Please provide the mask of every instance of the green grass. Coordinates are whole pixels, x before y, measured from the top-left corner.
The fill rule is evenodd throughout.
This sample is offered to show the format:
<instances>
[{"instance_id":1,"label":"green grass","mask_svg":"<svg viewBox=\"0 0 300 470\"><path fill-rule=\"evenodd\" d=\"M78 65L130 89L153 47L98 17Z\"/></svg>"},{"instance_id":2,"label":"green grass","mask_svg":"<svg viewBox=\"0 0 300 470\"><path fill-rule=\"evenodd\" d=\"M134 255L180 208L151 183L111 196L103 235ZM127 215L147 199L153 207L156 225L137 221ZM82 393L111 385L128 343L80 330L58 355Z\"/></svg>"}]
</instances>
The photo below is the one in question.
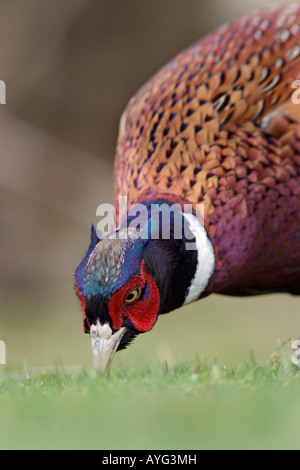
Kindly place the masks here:
<instances>
[{"instance_id":1,"label":"green grass","mask_svg":"<svg viewBox=\"0 0 300 470\"><path fill-rule=\"evenodd\" d=\"M299 298L283 295L244 299L213 296L161 317L152 331L137 338L127 350L116 354L109 377L93 377L90 338L82 333L82 315L71 286L68 298L0 295L1 306L0 339L6 342L7 366L0 366L0 449L78 448L89 449L150 449L269 448L300 448L299 426L300 422L300 374L290 363L292 352L290 344L276 353L268 360L278 341L284 342L288 338L299 338ZM255 358L249 356L249 351L255 351Z\"/></svg>"},{"instance_id":2,"label":"green grass","mask_svg":"<svg viewBox=\"0 0 300 470\"><path fill-rule=\"evenodd\" d=\"M252 357L245 363L229 370L216 362L209 364L196 360L192 363L178 364L171 368L165 364L149 367L136 364L126 368L113 368L108 376L95 376L86 368L75 371L65 371L61 365L57 365L54 371L45 373L25 368L21 371L4 371L0 376L0 449L7 449L116 449L190 449L235 448L276 449L281 448L300 449L299 429L300 417L300 372L290 363L290 354L280 347L266 364L261 364Z\"/></svg>"}]
</instances>

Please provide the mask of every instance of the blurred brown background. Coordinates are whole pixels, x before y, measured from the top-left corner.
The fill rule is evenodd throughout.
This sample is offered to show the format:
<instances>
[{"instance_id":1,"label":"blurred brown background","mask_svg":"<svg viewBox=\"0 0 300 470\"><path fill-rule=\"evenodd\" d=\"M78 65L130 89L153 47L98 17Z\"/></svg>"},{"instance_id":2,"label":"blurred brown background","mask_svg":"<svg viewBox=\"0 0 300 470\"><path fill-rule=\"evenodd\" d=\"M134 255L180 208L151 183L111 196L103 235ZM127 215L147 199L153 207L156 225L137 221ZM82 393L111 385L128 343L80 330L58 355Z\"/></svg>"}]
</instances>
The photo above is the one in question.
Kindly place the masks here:
<instances>
[{"instance_id":1,"label":"blurred brown background","mask_svg":"<svg viewBox=\"0 0 300 470\"><path fill-rule=\"evenodd\" d=\"M222 23L273 2L251 0L98 0L0 0L0 79L5 81L7 89L7 104L0 107L0 339L6 341L8 364L21 364L24 359L32 366L50 364L59 358L66 364L84 364L90 361L89 339L81 333L81 313L73 292L72 273L88 246L90 223L96 222L95 211L100 203L113 201L113 162L119 119L128 100L147 79L176 54ZM267 357L279 338L284 339L299 333L299 301L286 295L257 299L232 299L214 297L163 318L151 333L140 339L118 360L123 365L132 360L156 360L191 359L196 355L210 358L217 354L221 362L235 363L246 358L252 348L262 360Z\"/></svg>"}]
</instances>

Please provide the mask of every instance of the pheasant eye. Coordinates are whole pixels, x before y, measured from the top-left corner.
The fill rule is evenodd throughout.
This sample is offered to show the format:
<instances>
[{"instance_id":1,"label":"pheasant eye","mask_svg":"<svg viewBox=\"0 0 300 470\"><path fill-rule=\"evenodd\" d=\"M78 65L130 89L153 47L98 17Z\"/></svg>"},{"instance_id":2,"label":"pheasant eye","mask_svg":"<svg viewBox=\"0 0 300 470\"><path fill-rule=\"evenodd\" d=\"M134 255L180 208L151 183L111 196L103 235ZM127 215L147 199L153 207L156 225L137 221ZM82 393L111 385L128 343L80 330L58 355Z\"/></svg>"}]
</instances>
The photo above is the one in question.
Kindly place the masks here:
<instances>
[{"instance_id":1,"label":"pheasant eye","mask_svg":"<svg viewBox=\"0 0 300 470\"><path fill-rule=\"evenodd\" d=\"M132 291L126 296L125 301L127 304L131 304L135 302L139 297L140 293L140 291L139 289L135 289Z\"/></svg>"}]
</instances>

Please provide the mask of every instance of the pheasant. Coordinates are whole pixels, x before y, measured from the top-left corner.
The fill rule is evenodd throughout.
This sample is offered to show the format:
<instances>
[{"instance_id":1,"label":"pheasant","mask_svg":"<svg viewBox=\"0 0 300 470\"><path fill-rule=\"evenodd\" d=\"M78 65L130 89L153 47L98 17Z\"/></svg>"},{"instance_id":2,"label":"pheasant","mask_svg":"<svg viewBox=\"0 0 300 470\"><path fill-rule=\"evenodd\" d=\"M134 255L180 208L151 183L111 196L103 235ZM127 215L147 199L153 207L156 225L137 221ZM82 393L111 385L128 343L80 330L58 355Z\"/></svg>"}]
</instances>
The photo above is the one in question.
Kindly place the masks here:
<instances>
[{"instance_id":1,"label":"pheasant","mask_svg":"<svg viewBox=\"0 0 300 470\"><path fill-rule=\"evenodd\" d=\"M95 369L108 369L116 351L124 349L138 334L147 332L153 328L159 316L214 293L237 296L244 296L280 292L300 295L300 104L294 99L300 74L300 5L296 3L257 11L220 28L181 53L144 85L130 101L121 119L115 162L115 208L120 196L127 198L130 207L146 207L144 223L133 227L131 214L121 210L113 232L102 239L92 225L90 247L74 274L76 291L83 311L83 328L91 337ZM157 204L171 209L169 237L162 237L160 216L149 210ZM181 238L175 235L175 224L188 229ZM204 208L203 218L197 210L198 204ZM183 212L184 205L190 206L190 213ZM192 247L188 247L187 240L192 240ZM155 238L150 227L155 226Z\"/></svg>"}]
</instances>

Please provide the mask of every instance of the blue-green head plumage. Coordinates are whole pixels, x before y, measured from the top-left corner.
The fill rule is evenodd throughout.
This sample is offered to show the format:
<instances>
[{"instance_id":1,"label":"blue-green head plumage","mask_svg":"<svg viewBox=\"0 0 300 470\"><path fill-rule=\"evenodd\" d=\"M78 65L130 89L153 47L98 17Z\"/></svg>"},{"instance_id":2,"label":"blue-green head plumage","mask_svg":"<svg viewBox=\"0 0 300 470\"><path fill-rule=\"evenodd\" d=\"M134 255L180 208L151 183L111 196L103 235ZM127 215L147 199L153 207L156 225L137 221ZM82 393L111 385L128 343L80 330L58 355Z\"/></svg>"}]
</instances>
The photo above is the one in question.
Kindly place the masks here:
<instances>
[{"instance_id":1,"label":"blue-green head plumage","mask_svg":"<svg viewBox=\"0 0 300 470\"><path fill-rule=\"evenodd\" d=\"M121 287L129 279L136 274L141 263L143 251L146 241L141 239L138 231L127 229L119 230L100 240L97 236L94 227L92 227L91 239L91 243L86 256L75 272L75 276L83 297L101 295L108 298Z\"/></svg>"}]
</instances>

